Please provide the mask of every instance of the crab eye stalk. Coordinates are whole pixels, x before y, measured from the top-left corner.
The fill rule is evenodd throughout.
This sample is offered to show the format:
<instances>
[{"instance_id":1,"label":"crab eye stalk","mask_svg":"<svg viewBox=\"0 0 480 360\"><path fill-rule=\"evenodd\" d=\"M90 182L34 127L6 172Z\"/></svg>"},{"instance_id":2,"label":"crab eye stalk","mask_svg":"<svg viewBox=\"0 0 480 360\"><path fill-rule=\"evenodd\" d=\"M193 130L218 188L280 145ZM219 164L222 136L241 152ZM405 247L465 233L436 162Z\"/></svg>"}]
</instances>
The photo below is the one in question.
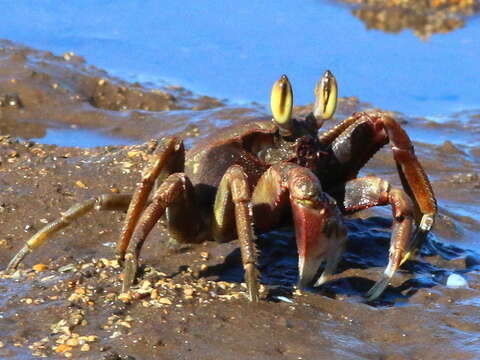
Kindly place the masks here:
<instances>
[{"instance_id":1,"label":"crab eye stalk","mask_svg":"<svg viewBox=\"0 0 480 360\"><path fill-rule=\"evenodd\" d=\"M293 93L291 85L286 75L282 75L279 80L275 82L272 88L271 97L271 108L274 122L282 129L285 130L290 131L292 126L292 117L293 97Z\"/></svg>"},{"instance_id":2,"label":"crab eye stalk","mask_svg":"<svg viewBox=\"0 0 480 360\"><path fill-rule=\"evenodd\" d=\"M313 113L317 121L321 121L329 119L332 117L335 111L337 103L338 92L337 83L335 78L333 74L327 69L322 78L318 82L315 89L315 103Z\"/></svg>"}]
</instances>

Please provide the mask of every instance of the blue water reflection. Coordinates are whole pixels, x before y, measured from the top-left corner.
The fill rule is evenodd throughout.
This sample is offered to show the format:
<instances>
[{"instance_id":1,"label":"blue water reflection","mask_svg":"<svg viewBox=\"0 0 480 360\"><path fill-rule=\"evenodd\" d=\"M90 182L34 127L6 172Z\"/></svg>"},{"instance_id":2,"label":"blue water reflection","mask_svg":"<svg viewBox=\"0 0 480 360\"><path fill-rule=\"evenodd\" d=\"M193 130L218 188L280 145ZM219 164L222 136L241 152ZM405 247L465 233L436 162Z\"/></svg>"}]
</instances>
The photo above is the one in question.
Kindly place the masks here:
<instances>
[{"instance_id":1,"label":"blue water reflection","mask_svg":"<svg viewBox=\"0 0 480 360\"><path fill-rule=\"evenodd\" d=\"M125 78L134 79L163 79L206 94L239 102L257 101L264 103L268 101L268 91L273 81L282 73L287 73L293 82L296 92L297 103L306 103L312 100L312 88L318 76L327 68L334 71L341 85L341 96L355 95L378 106L415 115L432 116L479 107L480 101L478 65L480 61L480 28L476 19L471 20L465 28L448 34L434 36L427 42L423 42L408 31L395 35L365 29L365 25L351 15L349 8L326 1L253 1L249 2L185 0L181 2L171 2L151 0L137 1L100 1L88 0L73 2L25 0L21 2L1 1L2 9L0 36L57 53L72 51L85 56L89 62Z\"/></svg>"},{"instance_id":2,"label":"blue water reflection","mask_svg":"<svg viewBox=\"0 0 480 360\"><path fill-rule=\"evenodd\" d=\"M131 145L137 142L123 138L118 138L101 133L95 130L72 128L48 128L44 137L40 138L32 138L31 140L45 144L54 144L60 146L76 146L84 148L111 145Z\"/></svg>"}]
</instances>

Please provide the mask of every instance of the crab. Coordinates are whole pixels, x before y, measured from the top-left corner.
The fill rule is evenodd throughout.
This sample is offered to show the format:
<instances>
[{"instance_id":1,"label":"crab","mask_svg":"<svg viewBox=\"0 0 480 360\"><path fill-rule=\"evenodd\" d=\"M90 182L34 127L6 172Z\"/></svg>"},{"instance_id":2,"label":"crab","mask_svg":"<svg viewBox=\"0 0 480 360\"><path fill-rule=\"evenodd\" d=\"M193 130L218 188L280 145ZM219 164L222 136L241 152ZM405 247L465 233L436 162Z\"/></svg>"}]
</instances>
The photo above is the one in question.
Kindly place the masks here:
<instances>
[{"instance_id":1,"label":"crab","mask_svg":"<svg viewBox=\"0 0 480 360\"><path fill-rule=\"evenodd\" d=\"M332 117L337 106L337 79L328 70L316 84L314 110L303 119L292 119L293 91L286 74L274 83L271 94L272 121L258 121L226 128L206 138L187 152L181 139L173 136L161 139L142 175L133 194L107 194L73 205L59 218L48 224L29 239L10 261L7 270L14 270L25 257L55 233L89 211L128 209L115 253L124 266L122 291L128 291L135 281L142 247L150 231L164 214L170 235L180 243L198 243L212 239L219 242L239 240L248 298L252 301L259 301L259 277L255 234L267 232L291 218L294 226L298 253L299 287L319 286L331 278L341 257L348 236L342 215L375 206L391 205L393 224L388 264L382 276L367 294L370 301L380 296L401 264L414 254L433 226L437 207L431 184L416 156L408 135L392 117L382 112L357 112L320 135L319 130L324 122ZM403 188L396 188L377 176L356 177L360 170L377 151L390 142ZM321 276L317 278L320 266L325 261L325 267Z\"/></svg>"}]
</instances>

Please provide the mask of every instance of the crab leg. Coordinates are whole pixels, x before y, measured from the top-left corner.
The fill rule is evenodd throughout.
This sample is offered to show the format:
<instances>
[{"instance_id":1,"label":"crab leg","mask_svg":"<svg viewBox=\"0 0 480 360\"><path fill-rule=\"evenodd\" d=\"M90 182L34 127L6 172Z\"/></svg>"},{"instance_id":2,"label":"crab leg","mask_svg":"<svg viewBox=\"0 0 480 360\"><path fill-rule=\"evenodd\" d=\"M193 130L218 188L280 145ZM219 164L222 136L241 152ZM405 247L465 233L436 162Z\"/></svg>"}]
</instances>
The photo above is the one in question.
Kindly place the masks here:
<instances>
[{"instance_id":1,"label":"crab leg","mask_svg":"<svg viewBox=\"0 0 480 360\"><path fill-rule=\"evenodd\" d=\"M166 180L156 189L151 202L146 208L136 222L136 226L127 247L125 256L124 275L122 291L127 291L134 282L138 267L138 260L141 249L148 235L153 227L164 214L166 209L173 204L180 202L184 199L193 201L193 188L187 177L182 173L176 173L168 176ZM199 218L194 216L189 219ZM190 204L194 207L194 203Z\"/></svg>"},{"instance_id":2,"label":"crab leg","mask_svg":"<svg viewBox=\"0 0 480 360\"><path fill-rule=\"evenodd\" d=\"M432 187L424 170L415 155L413 146L407 134L399 124L391 116L381 115L380 119L390 140L392 149L404 190L415 200L419 212L416 216L420 231L426 232L430 231L434 223L434 217L437 211L437 206Z\"/></svg>"},{"instance_id":3,"label":"crab leg","mask_svg":"<svg viewBox=\"0 0 480 360\"><path fill-rule=\"evenodd\" d=\"M414 201L413 214L417 227L412 239L408 239L408 243L400 264L407 260L421 246L432 227L437 209L436 202L430 182L415 154L413 146L407 134L393 118L383 113L377 112L368 113L364 112L355 114L324 134L319 138L322 143L330 148L330 174L320 174L329 190L337 184L354 179L365 163L384 145L390 142L401 181L406 194ZM379 296L388 283L389 276L387 273L371 290L371 298ZM401 195L402 202L405 197Z\"/></svg>"},{"instance_id":4,"label":"crab leg","mask_svg":"<svg viewBox=\"0 0 480 360\"><path fill-rule=\"evenodd\" d=\"M146 208L140 219L127 249L124 272L123 291L127 291L134 281L138 266L138 257L143 244L154 225L167 210L169 230L178 240L191 243L202 241L201 230L203 224L199 213L193 214L194 210L190 210L190 216L186 215L181 209L196 209L192 185L185 175L177 173L169 176L156 191L152 199L152 203ZM240 166L234 165L227 170L220 183L215 202L215 216L213 228L213 234L216 240L223 241L231 240L233 235L233 219L234 219L239 240L245 272L245 277L250 301L258 301L258 273L256 267L256 249L254 243L254 237L250 201L250 193L247 178ZM233 210L234 216L230 216ZM176 237L180 234L180 240Z\"/></svg>"},{"instance_id":5,"label":"crab leg","mask_svg":"<svg viewBox=\"0 0 480 360\"><path fill-rule=\"evenodd\" d=\"M369 301L373 300L380 296L388 284L395 273L406 258L411 245L410 242L412 235L414 221L413 216L414 208L412 202L406 193L400 189L392 188L388 182L372 175L349 181L343 186L337 189L332 190L331 194L336 198L342 210L347 213L353 212L368 208L375 206L390 205L392 209L393 223L393 227L389 252L389 262L387 268L385 269L383 278L372 287L367 294Z\"/></svg>"},{"instance_id":6,"label":"crab leg","mask_svg":"<svg viewBox=\"0 0 480 360\"><path fill-rule=\"evenodd\" d=\"M240 165L234 165L230 167L222 178L216 195L214 207L214 218L212 230L213 236L216 240L221 242L228 241L235 238L235 232L239 240L243 266L245 271L245 280L250 301L258 301L259 295L258 271L256 267L257 259L257 252L255 244L255 237L252 222L253 224L250 187L247 176Z\"/></svg>"},{"instance_id":7,"label":"crab leg","mask_svg":"<svg viewBox=\"0 0 480 360\"><path fill-rule=\"evenodd\" d=\"M355 113L352 117L346 119L326 133L321 135L319 139L323 144L330 147L332 156L332 161L337 163L336 176L328 178L329 184L335 184L355 178L359 171L365 164L379 149L390 141L391 146L403 186L408 195L415 201L416 211L415 217L421 231L427 232L432 228L437 208L436 202L431 185L423 168L415 155L413 146L407 134L393 118L381 112L366 113L368 112Z\"/></svg>"},{"instance_id":8,"label":"crab leg","mask_svg":"<svg viewBox=\"0 0 480 360\"><path fill-rule=\"evenodd\" d=\"M320 137L320 141L331 149L330 170L334 169L325 176L324 184L329 188L338 184L355 178L359 171L365 164L379 149L390 141L400 178L405 192L414 200L415 210L415 218L418 228L415 238L412 242L413 247L421 246L421 241L432 228L437 210L436 202L431 185L425 172L415 155L413 146L407 134L395 120L391 117L379 112L369 113L355 113L352 117L348 118Z\"/></svg>"},{"instance_id":9,"label":"crab leg","mask_svg":"<svg viewBox=\"0 0 480 360\"><path fill-rule=\"evenodd\" d=\"M327 261L326 269L315 285L321 285L334 272L343 250L346 239L346 230L335 202L330 196L323 192L319 181L313 173L308 169L292 163L281 163L271 167L260 179L255 188L252 198L256 228L260 231L266 231L279 223L290 205L293 213L299 259L299 286L304 287L310 284L314 279L322 262Z\"/></svg>"},{"instance_id":10,"label":"crab leg","mask_svg":"<svg viewBox=\"0 0 480 360\"><path fill-rule=\"evenodd\" d=\"M128 206L132 197L130 194L109 194L99 196L74 205L65 212L63 213L61 217L46 225L30 238L20 250L16 254L9 263L6 270L8 272L16 269L20 262L24 259L26 255L32 252L41 245L49 238L62 229L68 226L75 220L93 210L99 211L104 210L125 210Z\"/></svg>"},{"instance_id":11,"label":"crab leg","mask_svg":"<svg viewBox=\"0 0 480 360\"><path fill-rule=\"evenodd\" d=\"M183 171L184 157L184 150L183 143L178 139L174 137L169 137L163 139L152 155L150 162L143 171L141 180L137 184L136 188L129 206L125 220L116 249L116 255L122 261L136 225L145 206L148 198L153 188L156 181L160 182L165 177L174 172L179 172Z\"/></svg>"}]
</instances>

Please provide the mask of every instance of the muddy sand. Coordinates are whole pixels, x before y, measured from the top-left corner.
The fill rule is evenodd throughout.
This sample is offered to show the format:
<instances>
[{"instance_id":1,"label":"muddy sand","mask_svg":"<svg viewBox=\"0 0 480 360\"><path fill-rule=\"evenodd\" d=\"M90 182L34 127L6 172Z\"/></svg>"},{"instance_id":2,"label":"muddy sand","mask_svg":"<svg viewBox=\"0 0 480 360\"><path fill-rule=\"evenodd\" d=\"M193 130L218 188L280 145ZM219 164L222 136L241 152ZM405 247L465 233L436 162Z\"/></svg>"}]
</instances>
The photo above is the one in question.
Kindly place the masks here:
<instances>
[{"instance_id":1,"label":"muddy sand","mask_svg":"<svg viewBox=\"0 0 480 360\"><path fill-rule=\"evenodd\" d=\"M349 242L335 278L320 289L296 290L297 266L295 239L288 225L259 237L262 302L253 305L246 300L238 243L217 244L210 242L193 246L172 246L162 225L155 227L142 252L142 272L138 286L130 294L121 294L121 269L114 259L114 248L125 213L105 212L87 214L30 255L14 274L0 273L0 359L67 358L90 359L469 359L480 358L480 255L478 251L480 176L479 116L475 113L458 113L442 124L396 114L415 140L416 151L432 181L441 208L435 228L418 258L405 264L380 300L368 305L362 296L380 276L387 261L391 221L389 208L368 210L348 219ZM86 64L75 54L59 56L1 41L0 54L0 269L4 269L11 257L31 235L76 202L106 193L130 193L156 142L150 138L176 133L183 135L189 146L215 128L268 115L261 106L236 107L225 101L197 95L179 87L154 88L143 84L128 84ZM28 140L41 137L49 128L64 127L87 129L135 141L140 145L85 148L44 145ZM364 174L373 173L399 185L390 151L386 148L371 160ZM342 99L338 118L366 106L355 99ZM296 110L304 113L308 106Z\"/></svg>"}]
</instances>

